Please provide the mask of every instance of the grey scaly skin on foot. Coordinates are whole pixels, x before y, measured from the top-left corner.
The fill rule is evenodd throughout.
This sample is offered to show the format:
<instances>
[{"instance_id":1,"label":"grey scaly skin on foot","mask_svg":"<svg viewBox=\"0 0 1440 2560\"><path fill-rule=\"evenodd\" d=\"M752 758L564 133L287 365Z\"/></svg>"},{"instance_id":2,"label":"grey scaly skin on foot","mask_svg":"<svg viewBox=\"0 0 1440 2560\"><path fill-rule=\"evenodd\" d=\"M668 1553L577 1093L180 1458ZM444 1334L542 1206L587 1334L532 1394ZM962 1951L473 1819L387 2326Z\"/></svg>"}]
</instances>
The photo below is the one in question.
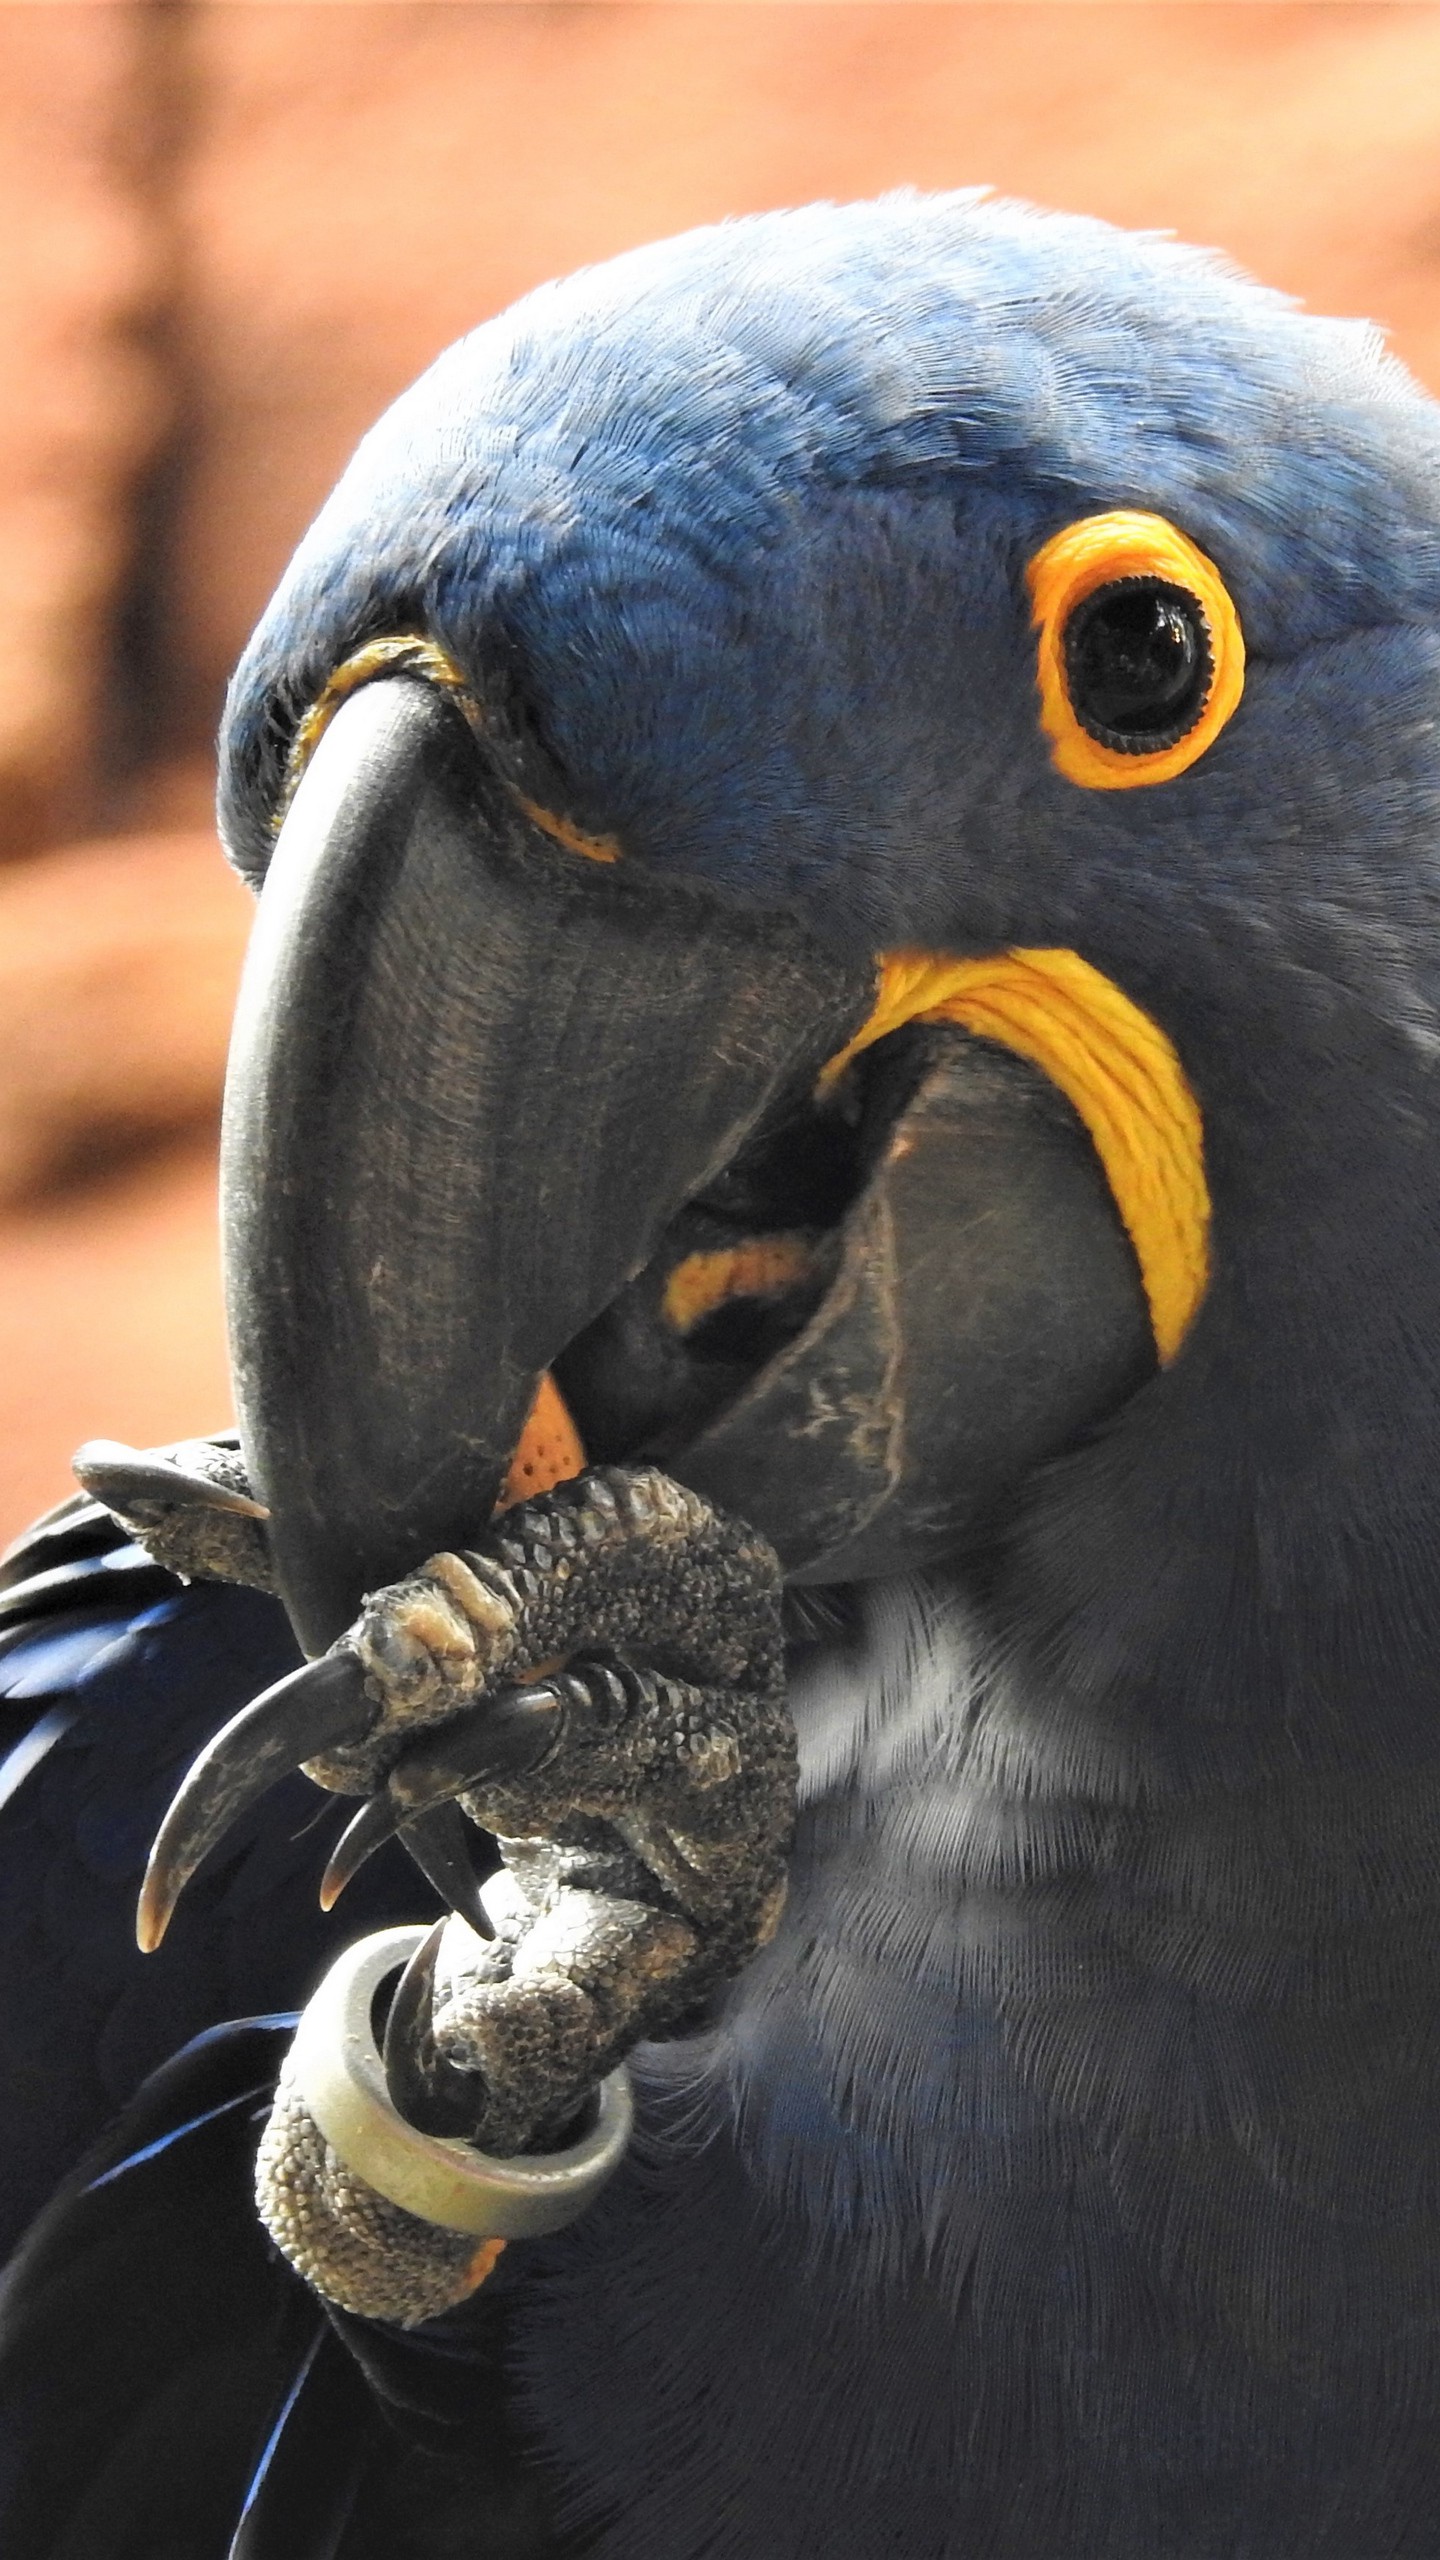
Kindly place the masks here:
<instances>
[{"instance_id":1,"label":"grey scaly skin on foot","mask_svg":"<svg viewBox=\"0 0 1440 2560\"><path fill-rule=\"evenodd\" d=\"M313 2119L287 2064L256 2157L256 2199L262 2221L283 2255L312 2288L343 2311L408 2327L433 2317L463 2301L487 2266L473 2237L426 2222L379 2194L341 2159Z\"/></svg>"}]
</instances>

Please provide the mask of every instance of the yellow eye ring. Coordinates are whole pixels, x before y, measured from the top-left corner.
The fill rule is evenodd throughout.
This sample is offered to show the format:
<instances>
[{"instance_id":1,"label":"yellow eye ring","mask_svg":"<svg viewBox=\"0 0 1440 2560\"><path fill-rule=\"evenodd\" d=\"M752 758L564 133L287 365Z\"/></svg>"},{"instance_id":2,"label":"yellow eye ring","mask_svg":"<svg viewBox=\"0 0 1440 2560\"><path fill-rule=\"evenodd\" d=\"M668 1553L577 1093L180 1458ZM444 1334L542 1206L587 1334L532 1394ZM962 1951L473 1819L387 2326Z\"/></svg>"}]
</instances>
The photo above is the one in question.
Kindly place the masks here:
<instances>
[{"instance_id":1,"label":"yellow eye ring","mask_svg":"<svg viewBox=\"0 0 1440 2560\"><path fill-rule=\"evenodd\" d=\"M1138 510L1115 510L1078 520L1052 537L1029 562L1027 580L1037 632L1041 724L1051 742L1053 764L1066 779L1090 789L1127 789L1163 782L1185 771L1204 753L1230 718L1243 692L1245 651L1239 617L1217 568L1182 532L1158 515ZM1122 746L1099 720L1083 716L1074 696L1077 633L1081 632L1080 608L1090 606L1089 627L1098 611L1125 613L1131 598L1142 598L1163 617L1194 708L1189 718L1183 693L1176 701L1184 732L1168 731L1153 748L1145 746L1142 727Z\"/></svg>"}]
</instances>

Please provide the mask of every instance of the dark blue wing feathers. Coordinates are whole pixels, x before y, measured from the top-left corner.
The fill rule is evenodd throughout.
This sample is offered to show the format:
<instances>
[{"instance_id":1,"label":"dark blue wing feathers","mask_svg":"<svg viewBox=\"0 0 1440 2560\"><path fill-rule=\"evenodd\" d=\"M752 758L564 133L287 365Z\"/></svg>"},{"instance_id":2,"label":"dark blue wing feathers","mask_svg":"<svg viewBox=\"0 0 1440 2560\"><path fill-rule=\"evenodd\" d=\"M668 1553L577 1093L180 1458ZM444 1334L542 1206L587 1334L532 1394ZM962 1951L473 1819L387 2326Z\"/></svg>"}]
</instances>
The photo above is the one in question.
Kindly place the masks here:
<instances>
[{"instance_id":1,"label":"dark blue wing feathers","mask_svg":"<svg viewBox=\"0 0 1440 2560\"><path fill-rule=\"evenodd\" d=\"M6 2134L0 2157L0 2251L8 2249L63 2176L145 2078L192 2038L222 2019L299 2007L335 1949L365 1929L434 1912L434 1895L395 1849L373 1859L331 1918L315 1901L327 1840L349 1813L297 1774L273 1789L202 1868L157 1956L141 1957L134 1940L134 1903L150 1840L183 1769L219 1724L298 1660L284 1612L268 1596L219 1584L183 1586L123 1540L99 1505L79 1500L38 1525L0 1570L0 1929L7 1955L0 1977L0 2049L6 2057Z\"/></svg>"},{"instance_id":2,"label":"dark blue wing feathers","mask_svg":"<svg viewBox=\"0 0 1440 2560\"><path fill-rule=\"evenodd\" d=\"M253 2209L253 2155L294 2017L237 2020L201 2036L152 2076L31 2227L0 2286L0 2403L6 2419L0 2468L0 2550L15 2560L560 2560L543 2488L514 2434L504 2367L508 2285L415 2336L324 2313L265 2238Z\"/></svg>"},{"instance_id":3,"label":"dark blue wing feathers","mask_svg":"<svg viewBox=\"0 0 1440 2560\"><path fill-rule=\"evenodd\" d=\"M239 2022L202 2038L156 2077L38 2219L11 2263L0 2298L0 2401L7 2415L5 2462L0 2473L0 2548L29 2560L226 2560L248 2502L247 2532L260 2507L260 2492L327 2333L316 2302L270 2249L252 2211L253 2148L293 2019ZM325 2526L310 2534L296 2503L286 2544L250 2542L246 2560L332 2560L351 2494L340 2438L309 2487L312 2519L327 2504ZM367 2443L365 2385L352 2369L347 2432Z\"/></svg>"},{"instance_id":4,"label":"dark blue wing feathers","mask_svg":"<svg viewBox=\"0 0 1440 2560\"><path fill-rule=\"evenodd\" d=\"M349 1813L296 1775L274 1788L202 1867L156 1957L134 1946L134 1901L150 1840L183 1769L216 1727L298 1659L283 1611L267 1596L219 1584L184 1586L125 1543L98 1506L78 1499L41 1524L0 1567L0 2049L6 2057L6 2133L0 2160L0 2249L18 2242L0 2294L0 2550L17 2560L432 2560L547 2560L555 2550L538 2481L510 2439L500 2358L502 2300L425 2343L322 2313L264 2238L253 2207L253 2152L296 2012L334 1950L365 1930L433 1911L435 1898L393 1844L370 1862L328 1919L315 1899L328 1841Z\"/></svg>"}]
</instances>

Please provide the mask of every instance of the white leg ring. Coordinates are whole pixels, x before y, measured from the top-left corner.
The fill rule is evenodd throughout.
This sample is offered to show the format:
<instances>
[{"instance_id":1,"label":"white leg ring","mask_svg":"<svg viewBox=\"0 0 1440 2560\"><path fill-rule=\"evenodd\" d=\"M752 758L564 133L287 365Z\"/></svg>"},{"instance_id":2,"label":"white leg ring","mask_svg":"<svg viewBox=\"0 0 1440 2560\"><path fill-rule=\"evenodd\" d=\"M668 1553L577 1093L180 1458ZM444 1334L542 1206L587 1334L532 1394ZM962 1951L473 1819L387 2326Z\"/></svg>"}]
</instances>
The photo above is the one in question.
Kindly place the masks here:
<instances>
[{"instance_id":1,"label":"white leg ring","mask_svg":"<svg viewBox=\"0 0 1440 2560\"><path fill-rule=\"evenodd\" d=\"M557 2231L578 2216L606 2184L625 2154L634 2118L629 2076L623 2065L600 2084L596 2122L580 2139L564 2151L507 2158L490 2157L461 2140L427 2135L408 2124L390 2100L372 2023L374 1997L387 1977L399 1971L429 1932L422 1925L390 1929L360 1940L337 1959L302 2015L289 2058L289 2074L317 2127L342 2161L387 2200L426 2222L478 2238L524 2239Z\"/></svg>"}]
</instances>

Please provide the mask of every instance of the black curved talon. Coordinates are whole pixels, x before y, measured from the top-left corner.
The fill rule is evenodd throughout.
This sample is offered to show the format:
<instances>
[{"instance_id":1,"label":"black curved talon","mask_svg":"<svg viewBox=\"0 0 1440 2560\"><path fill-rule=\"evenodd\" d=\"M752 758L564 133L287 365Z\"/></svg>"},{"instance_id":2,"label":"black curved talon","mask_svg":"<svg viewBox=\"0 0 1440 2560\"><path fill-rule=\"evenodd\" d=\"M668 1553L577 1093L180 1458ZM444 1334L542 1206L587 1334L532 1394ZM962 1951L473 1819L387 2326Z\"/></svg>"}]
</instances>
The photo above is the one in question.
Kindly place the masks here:
<instances>
[{"instance_id":1,"label":"black curved talon","mask_svg":"<svg viewBox=\"0 0 1440 2560\"><path fill-rule=\"evenodd\" d=\"M565 1703L560 1676L532 1686L495 1691L459 1723L445 1726L416 1744L390 1773L389 1790L407 1823L417 1813L472 1789L518 1777L534 1769L553 1746L562 1728Z\"/></svg>"},{"instance_id":2,"label":"black curved talon","mask_svg":"<svg viewBox=\"0 0 1440 2560\"><path fill-rule=\"evenodd\" d=\"M400 1825L399 1838L422 1875L479 1937L492 1940L496 1932L482 1900L480 1882L471 1863L469 1840L471 1828L459 1806L450 1800L427 1809Z\"/></svg>"},{"instance_id":3,"label":"black curved talon","mask_svg":"<svg viewBox=\"0 0 1440 2560\"><path fill-rule=\"evenodd\" d=\"M250 1495L155 1452L140 1451L118 1442L97 1438L82 1445L72 1460L72 1471L85 1491L118 1517L143 1519L147 1513L194 1505L212 1511L261 1522L270 1517L267 1507Z\"/></svg>"},{"instance_id":4,"label":"black curved talon","mask_svg":"<svg viewBox=\"0 0 1440 2560\"><path fill-rule=\"evenodd\" d=\"M329 1912L369 1857L400 1830L401 1816L389 1796L383 1791L367 1799L343 1829L335 1843L320 1883L318 1897L322 1911Z\"/></svg>"},{"instance_id":5,"label":"black curved talon","mask_svg":"<svg viewBox=\"0 0 1440 2560\"><path fill-rule=\"evenodd\" d=\"M460 1808L448 1799L406 1820L387 1791L369 1798L343 1830L333 1849L319 1888L320 1907L328 1913L365 1862L389 1839L397 1836L420 1872L447 1903L481 1938L495 1935L469 1854L469 1827Z\"/></svg>"},{"instance_id":6,"label":"black curved talon","mask_svg":"<svg viewBox=\"0 0 1440 2560\"><path fill-rule=\"evenodd\" d=\"M186 1580L231 1582L266 1591L275 1589L270 1510L252 1489L242 1454L231 1433L140 1450L110 1439L88 1440L72 1458L72 1469L87 1495L106 1510L162 1569Z\"/></svg>"},{"instance_id":7,"label":"black curved talon","mask_svg":"<svg viewBox=\"0 0 1440 2560\"><path fill-rule=\"evenodd\" d=\"M483 2113L484 2085L479 2075L467 2074L444 2060L437 2048L432 2025L435 1971L446 1921L438 1921L410 1959L396 1987L387 2017L383 2045L383 2062L389 2095L398 2112L420 2132L452 2138L471 2139Z\"/></svg>"},{"instance_id":8,"label":"black curved talon","mask_svg":"<svg viewBox=\"0 0 1440 2560\"><path fill-rule=\"evenodd\" d=\"M349 1649L337 1649L280 1680L223 1726L192 1764L165 1816L151 1850L137 1910L137 1940L143 1952L159 1946L180 1895L201 1861L236 1819L288 1771L320 1753L363 1736L381 1712L366 1690L363 1666Z\"/></svg>"}]
</instances>

